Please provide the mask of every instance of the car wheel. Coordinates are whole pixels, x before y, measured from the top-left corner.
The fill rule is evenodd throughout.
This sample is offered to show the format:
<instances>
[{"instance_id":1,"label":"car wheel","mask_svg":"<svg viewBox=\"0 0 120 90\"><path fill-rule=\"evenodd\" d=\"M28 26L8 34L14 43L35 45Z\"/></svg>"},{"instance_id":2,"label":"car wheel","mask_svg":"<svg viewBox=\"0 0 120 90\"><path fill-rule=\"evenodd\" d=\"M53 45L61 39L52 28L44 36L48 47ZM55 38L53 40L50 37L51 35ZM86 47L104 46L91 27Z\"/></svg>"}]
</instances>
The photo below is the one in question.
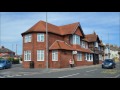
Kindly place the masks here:
<instances>
[{"instance_id":1,"label":"car wheel","mask_svg":"<svg viewBox=\"0 0 120 90\"><path fill-rule=\"evenodd\" d=\"M2 68L5 69L5 67Z\"/></svg>"},{"instance_id":2,"label":"car wheel","mask_svg":"<svg viewBox=\"0 0 120 90\"><path fill-rule=\"evenodd\" d=\"M114 67L115 68L116 68L115 64Z\"/></svg>"}]
</instances>

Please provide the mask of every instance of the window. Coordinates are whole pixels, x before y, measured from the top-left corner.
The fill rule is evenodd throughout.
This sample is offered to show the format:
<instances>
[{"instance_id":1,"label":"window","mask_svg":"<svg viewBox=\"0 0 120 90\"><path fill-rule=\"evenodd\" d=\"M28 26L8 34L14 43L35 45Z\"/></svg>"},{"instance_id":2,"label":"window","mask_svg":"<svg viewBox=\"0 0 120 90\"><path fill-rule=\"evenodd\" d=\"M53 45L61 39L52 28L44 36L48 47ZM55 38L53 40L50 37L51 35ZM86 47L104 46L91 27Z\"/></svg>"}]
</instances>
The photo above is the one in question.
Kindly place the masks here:
<instances>
[{"instance_id":1,"label":"window","mask_svg":"<svg viewBox=\"0 0 120 90\"><path fill-rule=\"evenodd\" d=\"M85 53L85 60L87 60L87 53Z\"/></svg>"},{"instance_id":2,"label":"window","mask_svg":"<svg viewBox=\"0 0 120 90\"><path fill-rule=\"evenodd\" d=\"M96 42L94 43L95 47L98 47L98 42Z\"/></svg>"},{"instance_id":3,"label":"window","mask_svg":"<svg viewBox=\"0 0 120 90\"><path fill-rule=\"evenodd\" d=\"M37 36L37 42L44 42L44 33L38 33Z\"/></svg>"},{"instance_id":4,"label":"window","mask_svg":"<svg viewBox=\"0 0 120 90\"><path fill-rule=\"evenodd\" d=\"M88 43L86 42L85 48L89 49L88 48Z\"/></svg>"},{"instance_id":5,"label":"window","mask_svg":"<svg viewBox=\"0 0 120 90\"><path fill-rule=\"evenodd\" d=\"M32 35L30 34L26 35L25 36L25 43L30 42L31 42L31 39Z\"/></svg>"},{"instance_id":6,"label":"window","mask_svg":"<svg viewBox=\"0 0 120 90\"><path fill-rule=\"evenodd\" d=\"M44 50L37 50L37 61L44 61Z\"/></svg>"},{"instance_id":7,"label":"window","mask_svg":"<svg viewBox=\"0 0 120 90\"><path fill-rule=\"evenodd\" d=\"M31 51L27 50L29 51L24 51L24 61L31 61Z\"/></svg>"},{"instance_id":8,"label":"window","mask_svg":"<svg viewBox=\"0 0 120 90\"><path fill-rule=\"evenodd\" d=\"M76 35L73 35L73 41L72 39L73 43L73 44L77 44L80 45L80 36Z\"/></svg>"},{"instance_id":9,"label":"window","mask_svg":"<svg viewBox=\"0 0 120 90\"><path fill-rule=\"evenodd\" d=\"M93 54L86 53L85 56L85 60L89 61L93 61Z\"/></svg>"},{"instance_id":10,"label":"window","mask_svg":"<svg viewBox=\"0 0 120 90\"><path fill-rule=\"evenodd\" d=\"M57 50L53 50L52 53L52 61L58 61L58 51Z\"/></svg>"},{"instance_id":11,"label":"window","mask_svg":"<svg viewBox=\"0 0 120 90\"><path fill-rule=\"evenodd\" d=\"M80 42L83 44L81 44L84 49L85 47L85 42L84 41Z\"/></svg>"},{"instance_id":12,"label":"window","mask_svg":"<svg viewBox=\"0 0 120 90\"><path fill-rule=\"evenodd\" d=\"M77 55L77 59L78 61L82 61L82 53L78 52Z\"/></svg>"}]
</instances>

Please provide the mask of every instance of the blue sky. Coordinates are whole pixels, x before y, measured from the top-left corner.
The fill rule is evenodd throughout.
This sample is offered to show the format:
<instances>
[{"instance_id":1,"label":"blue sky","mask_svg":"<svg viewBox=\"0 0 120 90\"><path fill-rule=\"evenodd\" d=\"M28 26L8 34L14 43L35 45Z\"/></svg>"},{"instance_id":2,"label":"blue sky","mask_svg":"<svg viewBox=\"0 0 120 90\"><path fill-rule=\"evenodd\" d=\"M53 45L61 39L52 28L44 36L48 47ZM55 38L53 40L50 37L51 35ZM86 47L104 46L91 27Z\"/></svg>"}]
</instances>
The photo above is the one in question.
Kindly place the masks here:
<instances>
[{"instance_id":1,"label":"blue sky","mask_svg":"<svg viewBox=\"0 0 120 90\"><path fill-rule=\"evenodd\" d=\"M84 33L87 34L93 33L93 31L95 31L103 41L104 43L108 43L108 32L109 34L109 43L119 45L120 40L119 40L120 28L119 30L120 23L120 19L119 12L48 12L48 22L59 26L76 22L80 22L81 25ZM27 30L31 27L36 23L41 20L46 20L46 13L44 12L1 12L1 23L0 21L1 29L1 44L7 48L12 49L10 50L16 51L16 43L18 48L17 51L18 54L22 54L22 38L21 33Z\"/></svg>"}]
</instances>

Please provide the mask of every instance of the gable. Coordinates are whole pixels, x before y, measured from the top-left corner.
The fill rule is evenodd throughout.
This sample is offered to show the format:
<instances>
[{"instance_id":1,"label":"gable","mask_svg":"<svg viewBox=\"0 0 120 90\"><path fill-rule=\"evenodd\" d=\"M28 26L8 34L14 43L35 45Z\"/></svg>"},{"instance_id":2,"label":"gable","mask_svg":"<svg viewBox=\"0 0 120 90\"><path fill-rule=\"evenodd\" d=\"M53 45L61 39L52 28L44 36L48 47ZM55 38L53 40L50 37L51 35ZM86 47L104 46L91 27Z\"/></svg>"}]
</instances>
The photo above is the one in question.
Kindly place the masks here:
<instances>
[{"instance_id":1,"label":"gable","mask_svg":"<svg viewBox=\"0 0 120 90\"><path fill-rule=\"evenodd\" d=\"M79 27L78 27L76 31L75 30L75 34L79 35L79 36L83 37L82 31L81 31Z\"/></svg>"}]
</instances>

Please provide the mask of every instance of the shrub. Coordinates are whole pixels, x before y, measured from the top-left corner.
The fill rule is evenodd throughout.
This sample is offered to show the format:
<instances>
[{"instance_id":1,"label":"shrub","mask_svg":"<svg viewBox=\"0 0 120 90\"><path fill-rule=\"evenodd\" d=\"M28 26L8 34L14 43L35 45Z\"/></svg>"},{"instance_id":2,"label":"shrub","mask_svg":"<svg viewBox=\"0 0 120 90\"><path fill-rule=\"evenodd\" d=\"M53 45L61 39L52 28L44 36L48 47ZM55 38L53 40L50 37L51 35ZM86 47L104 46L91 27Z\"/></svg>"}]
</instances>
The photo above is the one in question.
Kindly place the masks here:
<instances>
[{"instance_id":1,"label":"shrub","mask_svg":"<svg viewBox=\"0 0 120 90\"><path fill-rule=\"evenodd\" d=\"M19 59L15 59L11 62L14 64L19 64Z\"/></svg>"}]
</instances>

